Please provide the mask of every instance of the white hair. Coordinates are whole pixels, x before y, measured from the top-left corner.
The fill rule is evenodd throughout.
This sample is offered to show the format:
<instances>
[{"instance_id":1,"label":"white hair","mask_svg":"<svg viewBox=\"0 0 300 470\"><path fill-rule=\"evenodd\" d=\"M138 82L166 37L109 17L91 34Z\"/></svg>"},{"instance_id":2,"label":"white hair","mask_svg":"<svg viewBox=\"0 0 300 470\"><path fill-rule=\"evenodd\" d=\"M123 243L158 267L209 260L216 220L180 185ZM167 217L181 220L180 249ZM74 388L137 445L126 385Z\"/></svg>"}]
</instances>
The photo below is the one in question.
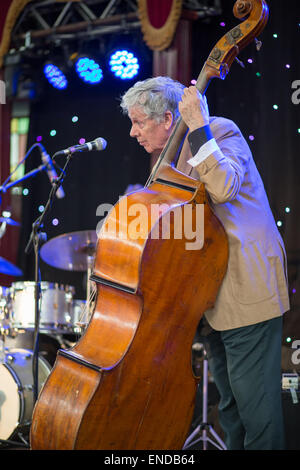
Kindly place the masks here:
<instances>
[{"instance_id":1,"label":"white hair","mask_svg":"<svg viewBox=\"0 0 300 470\"><path fill-rule=\"evenodd\" d=\"M175 120L179 117L178 104L181 99L185 86L180 83L168 77L158 76L159 77L150 78L143 81L138 81L122 96L121 107L124 113L128 114L129 110L134 106L139 106L150 119L155 119L159 122L163 119L166 111L171 111Z\"/></svg>"}]
</instances>

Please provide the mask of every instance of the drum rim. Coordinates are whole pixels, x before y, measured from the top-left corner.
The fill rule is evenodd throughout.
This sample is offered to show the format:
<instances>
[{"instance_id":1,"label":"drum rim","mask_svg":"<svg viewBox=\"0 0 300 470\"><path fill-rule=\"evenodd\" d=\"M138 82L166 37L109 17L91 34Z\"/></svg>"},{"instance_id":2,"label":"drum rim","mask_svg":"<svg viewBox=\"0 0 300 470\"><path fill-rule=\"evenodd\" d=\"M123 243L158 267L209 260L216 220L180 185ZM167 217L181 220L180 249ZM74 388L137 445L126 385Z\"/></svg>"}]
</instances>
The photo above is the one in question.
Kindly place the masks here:
<instances>
[{"instance_id":1,"label":"drum rim","mask_svg":"<svg viewBox=\"0 0 300 470\"><path fill-rule=\"evenodd\" d=\"M56 282L44 281L40 281L40 285L42 289L46 287L51 288L49 289L57 288L60 290L67 290L65 289L75 290L75 287L71 285L58 283ZM23 286L24 287L29 286L27 287L35 286L35 281L16 281L11 284L11 288L12 290L16 289L21 290Z\"/></svg>"},{"instance_id":2,"label":"drum rim","mask_svg":"<svg viewBox=\"0 0 300 470\"><path fill-rule=\"evenodd\" d=\"M17 386L17 392L19 400L19 411L18 416L19 414L17 421L13 430L11 433L6 439L10 439L15 433L18 428L21 424L24 416L25 410L25 401L24 397L22 384L17 374L11 366L5 362L2 365L5 367L12 376ZM9 355L9 351L5 356L5 360L6 360L6 356Z\"/></svg>"},{"instance_id":3,"label":"drum rim","mask_svg":"<svg viewBox=\"0 0 300 470\"><path fill-rule=\"evenodd\" d=\"M43 333L47 332L51 334L59 332L63 334L64 333L68 333L73 332L73 329L76 328L74 324L70 323L52 323L40 322L39 326L39 330ZM18 330L30 331L34 331L35 327L34 323L32 322L25 323L16 322L12 322L13 329L14 328Z\"/></svg>"},{"instance_id":4,"label":"drum rim","mask_svg":"<svg viewBox=\"0 0 300 470\"><path fill-rule=\"evenodd\" d=\"M24 421L25 413L26 402L24 393L26 384L23 385L18 375L10 365L5 362L2 364L11 374L17 386L17 390L20 404L19 411L19 416L14 428L10 435L6 439L10 440L21 427L27 425L27 421ZM51 372L52 368L50 364L43 356L39 354L38 361L39 367L42 366L47 373L44 384L46 382ZM20 348L12 348L6 351L5 359L11 354L18 352L26 353L30 353L32 362L33 354L34 354L32 350L25 348ZM42 386L39 382L38 387ZM33 407L32 412L33 414ZM33 405L34 408L34 402Z\"/></svg>"}]
</instances>

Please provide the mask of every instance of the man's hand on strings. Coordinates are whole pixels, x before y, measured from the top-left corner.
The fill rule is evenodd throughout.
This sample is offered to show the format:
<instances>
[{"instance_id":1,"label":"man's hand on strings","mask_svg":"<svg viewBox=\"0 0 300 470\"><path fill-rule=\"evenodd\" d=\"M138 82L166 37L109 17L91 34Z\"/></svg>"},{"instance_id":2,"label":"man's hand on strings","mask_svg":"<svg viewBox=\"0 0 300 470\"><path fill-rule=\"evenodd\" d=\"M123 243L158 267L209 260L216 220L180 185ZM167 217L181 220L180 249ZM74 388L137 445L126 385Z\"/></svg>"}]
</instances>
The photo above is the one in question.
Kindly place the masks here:
<instances>
[{"instance_id":1,"label":"man's hand on strings","mask_svg":"<svg viewBox=\"0 0 300 470\"><path fill-rule=\"evenodd\" d=\"M199 92L195 86L191 86L184 89L182 99L179 103L179 111L184 121L189 128L191 132L196 129L209 124L209 112L206 97Z\"/></svg>"}]
</instances>

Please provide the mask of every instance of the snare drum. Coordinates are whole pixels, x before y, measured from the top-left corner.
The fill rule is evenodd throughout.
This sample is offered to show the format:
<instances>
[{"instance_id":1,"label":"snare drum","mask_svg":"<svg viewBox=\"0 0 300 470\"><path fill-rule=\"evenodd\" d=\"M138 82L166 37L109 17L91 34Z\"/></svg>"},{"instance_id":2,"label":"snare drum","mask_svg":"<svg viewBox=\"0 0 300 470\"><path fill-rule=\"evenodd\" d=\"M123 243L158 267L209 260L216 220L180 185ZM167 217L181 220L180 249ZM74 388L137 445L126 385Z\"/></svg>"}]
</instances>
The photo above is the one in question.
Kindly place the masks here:
<instances>
[{"instance_id":1,"label":"snare drum","mask_svg":"<svg viewBox=\"0 0 300 470\"><path fill-rule=\"evenodd\" d=\"M5 353L5 363L0 365L0 439L6 440L12 437L15 433L20 431L31 424L34 400L33 399L33 386L32 363L33 354L32 351L23 349L13 349ZM40 391L51 370L50 366L44 359L39 357L38 364L39 368L38 375L39 381L38 390Z\"/></svg>"},{"instance_id":2,"label":"snare drum","mask_svg":"<svg viewBox=\"0 0 300 470\"><path fill-rule=\"evenodd\" d=\"M45 282L41 282L40 320L40 330L49 332L58 331L62 332L69 329L72 325L72 304L74 288L70 286L65 286L54 283ZM20 282L12 283L11 292L12 302L11 300L12 320L11 318L12 327L16 329L33 329L35 326L35 283L28 281L26 282Z\"/></svg>"}]
</instances>

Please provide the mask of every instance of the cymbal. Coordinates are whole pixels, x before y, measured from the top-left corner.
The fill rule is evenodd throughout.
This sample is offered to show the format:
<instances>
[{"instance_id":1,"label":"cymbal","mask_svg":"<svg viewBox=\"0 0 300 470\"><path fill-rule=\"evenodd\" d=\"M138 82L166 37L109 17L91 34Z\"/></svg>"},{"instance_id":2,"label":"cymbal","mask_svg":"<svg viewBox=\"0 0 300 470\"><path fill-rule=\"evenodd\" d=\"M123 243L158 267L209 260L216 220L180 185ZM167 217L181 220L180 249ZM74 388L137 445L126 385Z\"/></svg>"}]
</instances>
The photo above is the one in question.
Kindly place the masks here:
<instances>
[{"instance_id":1,"label":"cymbal","mask_svg":"<svg viewBox=\"0 0 300 470\"><path fill-rule=\"evenodd\" d=\"M0 223L6 222L5 223L8 225L16 226L20 226L20 223L8 217L0 217Z\"/></svg>"},{"instance_id":2,"label":"cymbal","mask_svg":"<svg viewBox=\"0 0 300 470\"><path fill-rule=\"evenodd\" d=\"M0 257L0 273L15 276L22 276L23 272L20 269L10 262L2 257Z\"/></svg>"},{"instance_id":3,"label":"cymbal","mask_svg":"<svg viewBox=\"0 0 300 470\"><path fill-rule=\"evenodd\" d=\"M87 230L85 231L72 232L70 233L61 235L50 240L42 246L40 251L41 257L46 263L53 267L71 271L87 271L88 267L88 257L93 256L95 253L97 241L97 235L95 230Z\"/></svg>"}]
</instances>

